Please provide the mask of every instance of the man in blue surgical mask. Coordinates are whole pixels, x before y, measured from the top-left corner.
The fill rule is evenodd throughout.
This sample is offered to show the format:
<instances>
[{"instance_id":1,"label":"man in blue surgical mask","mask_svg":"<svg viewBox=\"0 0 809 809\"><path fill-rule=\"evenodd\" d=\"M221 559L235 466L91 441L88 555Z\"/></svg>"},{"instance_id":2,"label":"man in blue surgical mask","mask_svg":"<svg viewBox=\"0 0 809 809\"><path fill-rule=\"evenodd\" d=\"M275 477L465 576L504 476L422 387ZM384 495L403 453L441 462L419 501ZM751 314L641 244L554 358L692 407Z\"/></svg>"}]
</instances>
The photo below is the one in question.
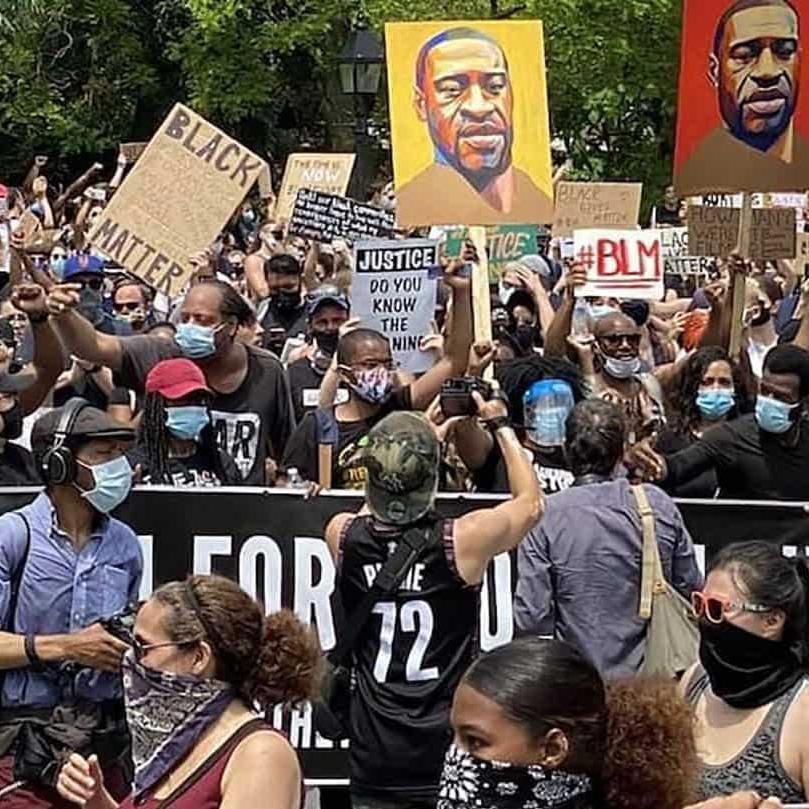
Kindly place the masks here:
<instances>
[{"instance_id":1,"label":"man in blue surgical mask","mask_svg":"<svg viewBox=\"0 0 809 809\"><path fill-rule=\"evenodd\" d=\"M17 781L27 782L5 798L13 806L52 806L60 803L53 786L62 757L73 752L96 755L119 800L128 792L129 735L124 721L120 664L128 645L108 632L101 623L138 602L143 562L139 541L131 528L108 514L128 497L133 474L124 454L134 438L134 431L78 398L40 418L34 426L31 439L35 462L46 489L29 505L0 517L1 578L4 584L0 592L0 660L5 671L2 683L0 726L0 791ZM42 731L52 725L75 730L68 736Z\"/></svg>"}]
</instances>

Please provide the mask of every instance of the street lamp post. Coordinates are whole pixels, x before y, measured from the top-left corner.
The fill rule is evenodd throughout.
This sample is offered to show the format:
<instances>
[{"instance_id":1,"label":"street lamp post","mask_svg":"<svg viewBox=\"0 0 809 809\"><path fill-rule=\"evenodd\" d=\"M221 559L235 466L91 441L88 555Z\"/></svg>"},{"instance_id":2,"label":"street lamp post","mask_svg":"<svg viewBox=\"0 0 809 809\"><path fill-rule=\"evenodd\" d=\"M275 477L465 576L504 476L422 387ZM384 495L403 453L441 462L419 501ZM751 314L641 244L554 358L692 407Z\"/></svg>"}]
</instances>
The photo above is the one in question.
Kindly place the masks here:
<instances>
[{"instance_id":1,"label":"street lamp post","mask_svg":"<svg viewBox=\"0 0 809 809\"><path fill-rule=\"evenodd\" d=\"M348 40L338 58L340 84L343 94L353 97L355 114L355 148L357 156L353 175L351 195L363 202L371 178L367 177L369 170L369 150L370 140L368 132L369 119L375 103L379 88L385 59L382 45L374 32L368 30L366 25L361 22L351 32Z\"/></svg>"}]
</instances>

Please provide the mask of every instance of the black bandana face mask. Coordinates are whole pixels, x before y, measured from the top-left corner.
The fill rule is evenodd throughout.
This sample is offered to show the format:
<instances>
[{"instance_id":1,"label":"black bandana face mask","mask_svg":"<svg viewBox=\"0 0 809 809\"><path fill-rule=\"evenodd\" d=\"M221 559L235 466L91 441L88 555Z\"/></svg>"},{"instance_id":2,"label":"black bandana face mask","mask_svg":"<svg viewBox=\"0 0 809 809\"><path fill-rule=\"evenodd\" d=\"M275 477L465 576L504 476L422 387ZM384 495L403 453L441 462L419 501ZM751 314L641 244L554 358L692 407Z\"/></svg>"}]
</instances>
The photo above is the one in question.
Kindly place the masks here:
<instances>
[{"instance_id":1,"label":"black bandana face mask","mask_svg":"<svg viewBox=\"0 0 809 809\"><path fill-rule=\"evenodd\" d=\"M488 761L476 757L453 744L446 753L436 809L538 809L583 809L592 805L592 786L589 778L559 770L545 768L538 765L524 766Z\"/></svg>"},{"instance_id":2,"label":"black bandana face mask","mask_svg":"<svg viewBox=\"0 0 809 809\"><path fill-rule=\"evenodd\" d=\"M714 694L732 707L740 709L753 709L770 703L790 690L803 675L799 659L788 643L760 637L724 620L717 625L703 619L700 622L700 660L708 676Z\"/></svg>"}]
</instances>

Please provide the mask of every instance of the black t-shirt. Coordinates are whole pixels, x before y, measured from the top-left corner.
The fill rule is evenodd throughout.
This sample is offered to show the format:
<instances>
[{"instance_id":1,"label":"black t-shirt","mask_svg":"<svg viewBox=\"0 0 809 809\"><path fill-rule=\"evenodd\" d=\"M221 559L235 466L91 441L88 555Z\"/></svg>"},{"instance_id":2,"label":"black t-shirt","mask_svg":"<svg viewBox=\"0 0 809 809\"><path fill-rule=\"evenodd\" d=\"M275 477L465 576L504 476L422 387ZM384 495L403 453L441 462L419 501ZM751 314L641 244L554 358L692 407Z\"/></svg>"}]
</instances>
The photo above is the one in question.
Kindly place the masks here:
<instances>
[{"instance_id":1,"label":"black t-shirt","mask_svg":"<svg viewBox=\"0 0 809 809\"><path fill-rule=\"evenodd\" d=\"M680 215L679 203L674 209L670 209L663 205L657 206L655 210L655 220L657 225L668 225L676 227L682 225L682 221Z\"/></svg>"},{"instance_id":2,"label":"black t-shirt","mask_svg":"<svg viewBox=\"0 0 809 809\"><path fill-rule=\"evenodd\" d=\"M479 588L467 585L458 575L454 559L453 522L428 518L423 521L426 530L433 529L433 542L422 551L398 591L377 601L354 647L355 686L352 693L350 747L351 790L356 794L383 797L392 802L435 799L445 751L451 739L449 716L453 695L474 654L479 612ZM382 526L369 516L353 518L345 530L336 586L348 621L370 588L372 579L401 539L401 530Z\"/></svg>"},{"instance_id":3,"label":"black t-shirt","mask_svg":"<svg viewBox=\"0 0 809 809\"><path fill-rule=\"evenodd\" d=\"M25 448L16 444L0 440L0 480L0 486L18 486L41 485L43 481L37 472L32 454Z\"/></svg>"},{"instance_id":4,"label":"black t-shirt","mask_svg":"<svg viewBox=\"0 0 809 809\"><path fill-rule=\"evenodd\" d=\"M718 484L715 468L709 468L704 471L694 478L675 485L662 486L667 493L673 497L692 498L712 498L716 495ZM661 433L655 444L655 450L666 456L673 455L678 452L689 447L700 440L689 431L685 433L679 430L667 429Z\"/></svg>"},{"instance_id":5,"label":"black t-shirt","mask_svg":"<svg viewBox=\"0 0 809 809\"><path fill-rule=\"evenodd\" d=\"M308 323L306 312L306 308L302 306L290 312L280 312L270 303L261 321L261 325L265 332L262 344L264 348L270 349L270 330L274 328L280 328L284 329L286 339L298 337L307 333Z\"/></svg>"},{"instance_id":6,"label":"black t-shirt","mask_svg":"<svg viewBox=\"0 0 809 809\"><path fill-rule=\"evenodd\" d=\"M409 386L395 389L390 397L381 407L379 412L372 417L351 422L337 422L338 442L332 453L332 488L360 489L365 486L366 470L359 459L368 433L375 424L390 413L399 410L412 410L412 404ZM315 482L319 480L318 467L318 433L316 412L311 412L306 415L290 438L284 456L283 464L287 469L295 467L304 479Z\"/></svg>"},{"instance_id":7,"label":"black t-shirt","mask_svg":"<svg viewBox=\"0 0 809 809\"><path fill-rule=\"evenodd\" d=\"M142 447L137 447L126 455L134 469L139 464L141 468L141 483L148 484L173 485L179 488L242 485L242 477L232 458L220 449L217 448L221 473L217 472L207 455L198 448L192 455L185 457L169 457L170 484L162 480L154 480Z\"/></svg>"},{"instance_id":8,"label":"black t-shirt","mask_svg":"<svg viewBox=\"0 0 809 809\"><path fill-rule=\"evenodd\" d=\"M545 452L524 448L525 453L530 456L535 473L545 495L553 495L568 488L573 484L574 476L566 467L562 450L550 450ZM509 493L507 469L498 445L496 441L483 467L472 474L476 492Z\"/></svg>"},{"instance_id":9,"label":"black t-shirt","mask_svg":"<svg viewBox=\"0 0 809 809\"><path fill-rule=\"evenodd\" d=\"M698 476L709 469L715 469L722 499L757 499L806 500L809 475L809 418L804 417L801 423L797 445L793 448L786 447L778 436L765 432L759 428L752 413L713 428L705 433L702 439L683 450L667 457L668 477L662 482L664 486L677 486Z\"/></svg>"},{"instance_id":10,"label":"black t-shirt","mask_svg":"<svg viewBox=\"0 0 809 809\"><path fill-rule=\"evenodd\" d=\"M283 368L277 358L260 349L247 345L248 365L247 374L239 387L232 393L215 392L211 406L211 418L218 445L233 459L246 485L263 485L265 460L269 457L280 459L294 424L287 380ZM157 362L182 355L176 343L150 336L137 336L120 340L123 350L120 376L123 386L142 392L146 375Z\"/></svg>"},{"instance_id":11,"label":"black t-shirt","mask_svg":"<svg viewBox=\"0 0 809 809\"><path fill-rule=\"evenodd\" d=\"M287 367L287 373L296 423L301 423L305 415L318 407L318 399L324 374L319 372L314 368L310 359L304 358L296 361ZM348 400L348 391L344 388L338 388L336 403L341 404Z\"/></svg>"}]
</instances>

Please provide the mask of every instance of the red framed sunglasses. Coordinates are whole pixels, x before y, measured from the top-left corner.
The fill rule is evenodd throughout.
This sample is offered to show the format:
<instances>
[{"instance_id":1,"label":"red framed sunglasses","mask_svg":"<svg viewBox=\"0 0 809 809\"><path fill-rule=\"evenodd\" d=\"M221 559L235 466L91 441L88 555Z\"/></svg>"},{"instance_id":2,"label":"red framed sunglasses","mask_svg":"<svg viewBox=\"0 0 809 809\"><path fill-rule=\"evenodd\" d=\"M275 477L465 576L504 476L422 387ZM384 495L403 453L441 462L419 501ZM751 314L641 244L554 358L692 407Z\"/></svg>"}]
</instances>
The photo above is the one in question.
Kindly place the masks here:
<instances>
[{"instance_id":1,"label":"red framed sunglasses","mask_svg":"<svg viewBox=\"0 0 809 809\"><path fill-rule=\"evenodd\" d=\"M694 591L691 595L691 604L693 613L696 618L705 617L710 623L720 624L726 616L735 612L743 612L760 613L770 612L773 608L758 604L743 602L737 602L716 596L707 595L699 591Z\"/></svg>"}]
</instances>

